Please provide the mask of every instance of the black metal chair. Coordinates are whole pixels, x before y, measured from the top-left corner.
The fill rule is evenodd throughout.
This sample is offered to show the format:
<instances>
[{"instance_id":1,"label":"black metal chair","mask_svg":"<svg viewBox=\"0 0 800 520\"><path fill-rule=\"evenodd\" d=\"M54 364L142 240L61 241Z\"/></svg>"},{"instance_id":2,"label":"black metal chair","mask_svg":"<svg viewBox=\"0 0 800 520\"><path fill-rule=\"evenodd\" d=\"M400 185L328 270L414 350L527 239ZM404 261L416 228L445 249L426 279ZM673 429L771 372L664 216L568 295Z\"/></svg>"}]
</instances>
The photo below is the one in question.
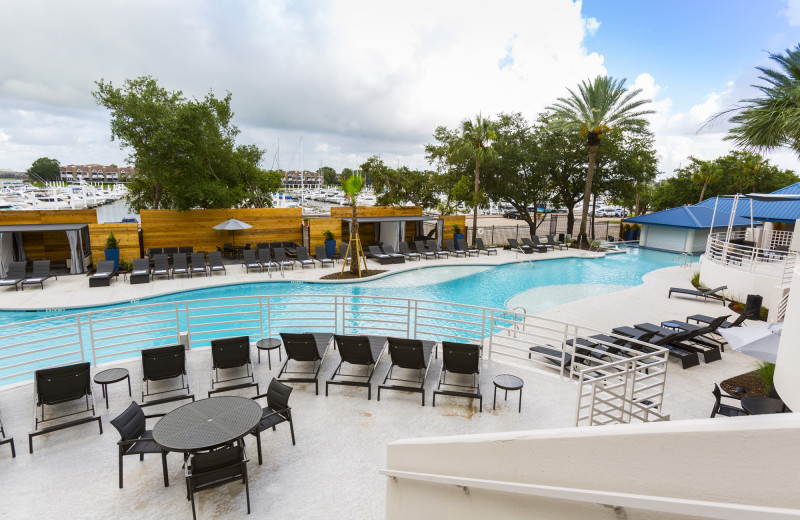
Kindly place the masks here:
<instances>
[{"instance_id":1,"label":"black metal chair","mask_svg":"<svg viewBox=\"0 0 800 520\"><path fill-rule=\"evenodd\" d=\"M714 388L712 392L715 398L715 403L710 416L712 418L716 417L718 414L730 417L733 417L749 415L744 409L723 403L721 401L723 397L730 399L741 401L741 398L725 394L723 396L717 384L714 384Z\"/></svg>"},{"instance_id":2,"label":"black metal chair","mask_svg":"<svg viewBox=\"0 0 800 520\"><path fill-rule=\"evenodd\" d=\"M454 254L457 258L460 256L467 256L466 250L457 249L455 245L453 240L446 239L445 244L446 250L450 253Z\"/></svg>"},{"instance_id":3,"label":"black metal chair","mask_svg":"<svg viewBox=\"0 0 800 520\"><path fill-rule=\"evenodd\" d=\"M409 248L408 243L404 242L400 242L398 246L399 248L399 252L409 259L414 259L421 260L421 253L411 252Z\"/></svg>"},{"instance_id":4,"label":"black metal chair","mask_svg":"<svg viewBox=\"0 0 800 520\"><path fill-rule=\"evenodd\" d=\"M282 382L313 382L315 386L315 394L318 394L318 374L325 356L328 350L332 334L328 333L280 333L287 358L278 375L278 380ZM310 370L289 371L288 367L290 361L304 365L312 364ZM288 373L290 377L281 377ZM290 374L300 374L297 377Z\"/></svg>"},{"instance_id":5,"label":"black metal chair","mask_svg":"<svg viewBox=\"0 0 800 520\"><path fill-rule=\"evenodd\" d=\"M243 482L245 486L248 515L250 513L249 490L248 478L246 465L249 460L246 456L246 452L242 443L237 445L230 445L213 451L196 453L190 456L186 466L186 481L189 498L192 504L193 519L196 519L196 514L194 496L196 492L201 491L239 480Z\"/></svg>"},{"instance_id":6,"label":"black metal chair","mask_svg":"<svg viewBox=\"0 0 800 520\"><path fill-rule=\"evenodd\" d=\"M0 445L9 444L11 449L12 458L16 458L15 446L14 441L12 437L7 437L1 419L0 422Z\"/></svg>"},{"instance_id":7,"label":"black metal chair","mask_svg":"<svg viewBox=\"0 0 800 520\"><path fill-rule=\"evenodd\" d=\"M24 279L22 283L23 291L25 285L34 284L40 284L42 291L44 281L52 277L57 278L57 276L51 274L50 267L50 260L38 260L33 262L32 271L32 276Z\"/></svg>"},{"instance_id":8,"label":"black metal chair","mask_svg":"<svg viewBox=\"0 0 800 520\"><path fill-rule=\"evenodd\" d=\"M325 395L328 396L329 385L342 385L364 387L368 388L368 400L371 400L371 379L384 350L387 338L382 336L346 335L335 335L334 340L342 359L330 377L326 382ZM366 367L366 373L343 373L342 368L344 364ZM346 379L336 379L337 377Z\"/></svg>"},{"instance_id":9,"label":"black metal chair","mask_svg":"<svg viewBox=\"0 0 800 520\"><path fill-rule=\"evenodd\" d=\"M295 253L296 257L296 261L300 264L303 269L308 266L314 267L315 269L316 265L309 255L307 249L302 246L297 246Z\"/></svg>"},{"instance_id":10,"label":"black metal chair","mask_svg":"<svg viewBox=\"0 0 800 520\"><path fill-rule=\"evenodd\" d=\"M218 252L210 252L208 256L208 265L209 273L212 274L215 272L222 272L227 275L226 269L223 264L222 257L222 253Z\"/></svg>"},{"instance_id":11,"label":"black metal chair","mask_svg":"<svg viewBox=\"0 0 800 520\"><path fill-rule=\"evenodd\" d=\"M205 254L201 252L193 252L191 255L191 263L190 276L192 276L196 273L202 273L206 276L208 276L208 272L206 264Z\"/></svg>"},{"instance_id":12,"label":"black metal chair","mask_svg":"<svg viewBox=\"0 0 800 520\"><path fill-rule=\"evenodd\" d=\"M154 279L155 276L167 276L168 280L171 276L171 271L169 263L169 258L167 254L158 254L154 256L154 265L151 272L151 279Z\"/></svg>"},{"instance_id":13,"label":"black metal chair","mask_svg":"<svg viewBox=\"0 0 800 520\"><path fill-rule=\"evenodd\" d=\"M102 422L100 416L96 416L92 391L90 372L90 363L79 363L70 365L38 370L34 373L35 431L29 434L29 451L33 454L33 437L75 426L96 421L102 434ZM72 406L62 414L45 418L45 406L54 406L80 399L85 399L85 408L77 411ZM90 412L91 416L59 423L52 426L46 426L40 429L40 425L62 418Z\"/></svg>"},{"instance_id":14,"label":"black metal chair","mask_svg":"<svg viewBox=\"0 0 800 520\"><path fill-rule=\"evenodd\" d=\"M427 240L426 244L429 251L434 253L434 254L437 259L442 256L449 259L449 253L446 251L439 248L436 240Z\"/></svg>"},{"instance_id":15,"label":"black metal chair","mask_svg":"<svg viewBox=\"0 0 800 520\"><path fill-rule=\"evenodd\" d=\"M324 246L315 246L315 256L316 260L320 262L321 267L325 267L327 265L334 266L334 260L328 257Z\"/></svg>"},{"instance_id":16,"label":"black metal chair","mask_svg":"<svg viewBox=\"0 0 800 520\"><path fill-rule=\"evenodd\" d=\"M379 246L375 245L368 246L368 251L367 256L383 265L394 263L394 261L392 257L386 254L381 251Z\"/></svg>"},{"instance_id":17,"label":"black metal chair","mask_svg":"<svg viewBox=\"0 0 800 520\"><path fill-rule=\"evenodd\" d=\"M214 393L255 386L257 395L259 391L259 385L255 382L250 355L250 341L249 336L241 336L214 340L211 341L212 363L214 374L211 382L212 390L208 392L209 397ZM246 369L246 375L222 380L219 374L219 370L242 368ZM248 378L250 382L227 386L214 390L216 384Z\"/></svg>"},{"instance_id":18,"label":"black metal chair","mask_svg":"<svg viewBox=\"0 0 800 520\"><path fill-rule=\"evenodd\" d=\"M265 268L269 274L272 268L277 268L278 264L272 260L271 255L271 250L267 247L263 248L258 248L258 261L262 268L262 273Z\"/></svg>"},{"instance_id":19,"label":"black metal chair","mask_svg":"<svg viewBox=\"0 0 800 520\"><path fill-rule=\"evenodd\" d=\"M425 243L421 240L415 240L414 242L417 252L423 257L427 260L431 258L436 258L436 253L429 251L426 247Z\"/></svg>"},{"instance_id":20,"label":"black metal chair","mask_svg":"<svg viewBox=\"0 0 800 520\"><path fill-rule=\"evenodd\" d=\"M473 344L442 342L443 361L437 389L433 391L433 406L435 407L436 394L460 397L475 398L479 399L479 412L482 412L482 396L480 392L480 346ZM453 374L457 376L472 376L472 385L450 383L446 382L447 373ZM442 385L449 387L456 387L468 389L468 391L442 390Z\"/></svg>"},{"instance_id":21,"label":"black metal chair","mask_svg":"<svg viewBox=\"0 0 800 520\"><path fill-rule=\"evenodd\" d=\"M424 385L435 344L433 341L425 341L413 339L395 338L389 337L388 342L388 348L391 360L391 364L382 384L378 386L378 393L377 400L380 401L381 389L422 393L422 407L425 401ZM417 379L405 379L392 376L395 368L418 371ZM387 384L387 381L397 381L401 384ZM412 385L402 383L414 383Z\"/></svg>"},{"instance_id":22,"label":"black metal chair","mask_svg":"<svg viewBox=\"0 0 800 520\"><path fill-rule=\"evenodd\" d=\"M177 253L173 254L172 277L182 274L185 275L190 275L189 270L187 258L187 253Z\"/></svg>"},{"instance_id":23,"label":"black metal chair","mask_svg":"<svg viewBox=\"0 0 800 520\"><path fill-rule=\"evenodd\" d=\"M281 247L273 249L274 258L276 263L282 268L289 267L293 270L295 265L293 261L287 259L285 250Z\"/></svg>"},{"instance_id":24,"label":"black metal chair","mask_svg":"<svg viewBox=\"0 0 800 520\"><path fill-rule=\"evenodd\" d=\"M6 275L3 279L0 279L0 286L8 286L13 285L16 291L20 290L20 284L25 280L26 266L26 262L22 261L17 262L10 262Z\"/></svg>"},{"instance_id":25,"label":"black metal chair","mask_svg":"<svg viewBox=\"0 0 800 520\"><path fill-rule=\"evenodd\" d=\"M520 245L516 239L508 238L507 240L511 249L526 254L532 254L534 250L532 247L525 245Z\"/></svg>"},{"instance_id":26,"label":"black metal chair","mask_svg":"<svg viewBox=\"0 0 800 520\"><path fill-rule=\"evenodd\" d=\"M467 255L471 257L472 256L479 256L479 250L476 248L469 248L466 244L464 240L460 239L454 239L456 249L459 250L466 251Z\"/></svg>"},{"instance_id":27,"label":"black metal chair","mask_svg":"<svg viewBox=\"0 0 800 520\"><path fill-rule=\"evenodd\" d=\"M405 257L403 254L395 252L392 246L388 244L385 244L381 246L383 253L391 257L393 263L405 263Z\"/></svg>"},{"instance_id":28,"label":"black metal chair","mask_svg":"<svg viewBox=\"0 0 800 520\"><path fill-rule=\"evenodd\" d=\"M246 268L248 274L250 269L257 269L259 272L263 272L262 264L257 260L256 255L256 251L251 249L245 249L242 253L242 263Z\"/></svg>"},{"instance_id":29,"label":"black metal chair","mask_svg":"<svg viewBox=\"0 0 800 520\"><path fill-rule=\"evenodd\" d=\"M258 456L258 464L262 465L261 432L269 428L275 429L276 425L285 422L289 422L292 444L295 445L295 437L293 429L293 422L291 412L291 408L288 403L289 397L293 388L278 381L277 379L273 378L269 386L266 394L259 395L253 398L255 400L267 398L267 406L262 409L263 411L262 419L257 426L250 434L256 437Z\"/></svg>"},{"instance_id":30,"label":"black metal chair","mask_svg":"<svg viewBox=\"0 0 800 520\"><path fill-rule=\"evenodd\" d=\"M123 456L138 455L141 462L144 458L144 454L157 453L161 454L164 482L165 487L169 487L166 456L168 452L153 440L152 430L146 430L146 418L163 417L164 413L145 415L142 406L152 406L148 404L140 405L133 401L127 409L110 422L119 433L121 438L118 442L119 476L119 488L123 488Z\"/></svg>"},{"instance_id":31,"label":"black metal chair","mask_svg":"<svg viewBox=\"0 0 800 520\"><path fill-rule=\"evenodd\" d=\"M150 272L149 259L145 258L140 259L134 259L133 262L130 278L130 283L135 284L150 283Z\"/></svg>"},{"instance_id":32,"label":"black metal chair","mask_svg":"<svg viewBox=\"0 0 800 520\"><path fill-rule=\"evenodd\" d=\"M490 248L485 247L483 240L479 237L476 238L476 247L479 253L484 251L488 256L493 253L498 255L496 247L488 247Z\"/></svg>"},{"instance_id":33,"label":"black metal chair","mask_svg":"<svg viewBox=\"0 0 800 520\"><path fill-rule=\"evenodd\" d=\"M145 349L141 351L142 359L142 376L145 384L142 390L142 401L148 396L186 390L187 396L191 396L188 381L185 363L186 359L184 346L179 344L170 346ZM150 381L160 381L181 377L181 387L150 393L149 388Z\"/></svg>"},{"instance_id":34,"label":"black metal chair","mask_svg":"<svg viewBox=\"0 0 800 520\"><path fill-rule=\"evenodd\" d=\"M96 272L89 277L89 287L111 286L110 285L111 278L115 276L118 278L118 273L114 268L114 261L101 261L97 263Z\"/></svg>"},{"instance_id":35,"label":"black metal chair","mask_svg":"<svg viewBox=\"0 0 800 520\"><path fill-rule=\"evenodd\" d=\"M552 250L556 249L554 244L550 244L546 242L542 242L538 236L535 235L530 238L532 238L533 246L538 247L544 247L548 250Z\"/></svg>"}]
</instances>

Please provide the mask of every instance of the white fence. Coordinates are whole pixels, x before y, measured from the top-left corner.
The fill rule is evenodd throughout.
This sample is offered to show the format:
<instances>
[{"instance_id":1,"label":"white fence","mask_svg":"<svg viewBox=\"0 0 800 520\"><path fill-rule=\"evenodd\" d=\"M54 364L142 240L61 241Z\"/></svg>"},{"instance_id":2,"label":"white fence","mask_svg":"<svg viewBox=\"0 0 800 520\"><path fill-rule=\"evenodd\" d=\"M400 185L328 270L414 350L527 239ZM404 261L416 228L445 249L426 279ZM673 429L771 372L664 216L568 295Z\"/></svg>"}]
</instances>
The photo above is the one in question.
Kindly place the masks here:
<instances>
[{"instance_id":1,"label":"white fence","mask_svg":"<svg viewBox=\"0 0 800 520\"><path fill-rule=\"evenodd\" d=\"M709 234L705 254L707 260L724 266L733 269L759 275L777 278L782 285L791 283L792 273L796 264L797 253L786 249L766 249L754 247L753 243L745 240L746 236L744 231L733 232L729 238L724 232ZM787 246L773 246L777 247L789 247Z\"/></svg>"}]
</instances>

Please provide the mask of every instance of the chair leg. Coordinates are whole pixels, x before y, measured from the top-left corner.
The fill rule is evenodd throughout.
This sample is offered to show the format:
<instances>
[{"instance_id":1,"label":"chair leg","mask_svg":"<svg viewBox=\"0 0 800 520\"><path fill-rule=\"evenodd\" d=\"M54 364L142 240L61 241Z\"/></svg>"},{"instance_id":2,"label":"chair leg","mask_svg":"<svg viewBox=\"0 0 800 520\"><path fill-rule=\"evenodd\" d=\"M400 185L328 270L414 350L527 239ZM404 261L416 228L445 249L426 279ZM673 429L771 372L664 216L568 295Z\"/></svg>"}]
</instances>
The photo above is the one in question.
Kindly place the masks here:
<instances>
[{"instance_id":1,"label":"chair leg","mask_svg":"<svg viewBox=\"0 0 800 520\"><path fill-rule=\"evenodd\" d=\"M256 434L257 445L258 459L258 464L262 466L262 458L261 441L260 432Z\"/></svg>"},{"instance_id":2,"label":"chair leg","mask_svg":"<svg viewBox=\"0 0 800 520\"><path fill-rule=\"evenodd\" d=\"M290 425L290 429L292 441L292 444L295 445L295 437L293 429L293 422L291 416L291 412L288 412L288 416L289 420L288 421Z\"/></svg>"},{"instance_id":3,"label":"chair leg","mask_svg":"<svg viewBox=\"0 0 800 520\"><path fill-rule=\"evenodd\" d=\"M123 487L123 459L122 448L120 445L119 452L119 488L122 489Z\"/></svg>"},{"instance_id":4,"label":"chair leg","mask_svg":"<svg viewBox=\"0 0 800 520\"><path fill-rule=\"evenodd\" d=\"M169 487L169 483L167 467L167 453L166 451L162 451L162 465L163 469L164 483L165 487Z\"/></svg>"},{"instance_id":5,"label":"chair leg","mask_svg":"<svg viewBox=\"0 0 800 520\"><path fill-rule=\"evenodd\" d=\"M242 464L244 478L244 482L246 491L246 493L247 513L250 514L250 510L249 489L249 485L247 473L246 466L245 464Z\"/></svg>"}]
</instances>

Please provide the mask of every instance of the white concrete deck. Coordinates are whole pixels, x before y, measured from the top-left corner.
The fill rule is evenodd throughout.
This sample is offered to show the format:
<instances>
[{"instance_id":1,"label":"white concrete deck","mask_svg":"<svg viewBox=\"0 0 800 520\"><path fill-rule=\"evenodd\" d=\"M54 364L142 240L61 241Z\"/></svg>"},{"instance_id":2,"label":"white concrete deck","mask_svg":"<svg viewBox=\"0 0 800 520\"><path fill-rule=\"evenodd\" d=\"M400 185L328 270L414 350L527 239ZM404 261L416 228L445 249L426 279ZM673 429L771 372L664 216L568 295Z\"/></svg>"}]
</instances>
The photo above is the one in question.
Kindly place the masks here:
<instances>
[{"instance_id":1,"label":"white concrete deck","mask_svg":"<svg viewBox=\"0 0 800 520\"><path fill-rule=\"evenodd\" d=\"M313 385L296 385L290 400L295 418L297 445L292 447L287 424L280 425L277 432L263 431L264 466L258 466L254 438L248 437L251 504L254 517L321 519L384 517L385 480L376 473L385 465L386 443L401 438L567 427L574 425L577 386L546 373L511 368L495 362L485 362L481 378L484 400L482 413L466 399L439 398L435 409L429 403L441 364L441 358L432 364L426 386L426 407L419 406L419 395L387 391L380 402L366 400L366 390L352 387L332 387L330 396L314 396ZM0 489L4 490L0 517L141 518L190 517L190 505L186 499L179 454L168 455L170 488L163 488L159 456L150 456L140 463L136 457L125 457L125 489L117 488L117 433L108 422L131 402L124 382L109 386L111 410L107 411L96 386L96 406L103 420L105 433L100 436L94 423L34 438L34 456L27 453L27 433L33 429L33 392L31 384L0 391L0 410L7 433L15 438L18 457L11 459L7 446L0 447ZM689 286L690 270L673 267L649 273L641 286L560 306L541 315L608 330L613 326L678 318L695 313L715 315L728 311L719 304L684 298L666 299L668 286ZM231 266L227 277L162 280L136 287L121 281L108 288L89 289L85 276L64 277L47 284L44 291L33 289L20 293L3 291L3 308L63 307L98 304L217 284L268 280L267 275L239 273L240 268ZM671 361L664 404L673 419L708 417L712 404L711 384L752 369L755 361L727 349L721 361L684 370ZM243 486L235 483L197 495L198 518L246 518ZM524 378L521 415L516 410L516 392L492 411L492 377L508 371ZM209 350L193 350L189 356L190 385L197 398L204 398L210 385L211 362ZM500 263L515 260L516 254L503 250L498 256L431 262L426 265ZM265 357L255 371L263 393L279 367L273 352L273 369L268 371ZM136 360L120 365L130 369L134 399L140 400L140 366ZM332 269L289 272L285 280L313 280ZM331 351L322 366L321 379L327 378L338 362L337 352ZM391 271L427 264L423 261L383 267ZM381 381L389 365L383 359L372 380ZM568 254L559 252L525 257L540 260Z\"/></svg>"}]
</instances>

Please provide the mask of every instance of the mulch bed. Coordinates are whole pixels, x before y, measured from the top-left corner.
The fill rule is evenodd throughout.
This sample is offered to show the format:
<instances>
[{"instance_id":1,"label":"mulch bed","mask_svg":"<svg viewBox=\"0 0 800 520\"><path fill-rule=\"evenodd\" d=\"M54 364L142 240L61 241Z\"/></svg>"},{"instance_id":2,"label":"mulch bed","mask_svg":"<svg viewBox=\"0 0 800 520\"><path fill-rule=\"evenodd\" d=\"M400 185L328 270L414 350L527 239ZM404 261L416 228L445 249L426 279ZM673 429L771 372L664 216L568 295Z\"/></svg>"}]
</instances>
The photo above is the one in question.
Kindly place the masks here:
<instances>
[{"instance_id":1,"label":"mulch bed","mask_svg":"<svg viewBox=\"0 0 800 520\"><path fill-rule=\"evenodd\" d=\"M758 375L756 371L751 372L739 375L721 382L720 386L724 392L738 397L747 396L768 396L769 389L765 388L760 377ZM746 393L737 393L733 391L737 387L742 387L746 389Z\"/></svg>"},{"instance_id":2,"label":"mulch bed","mask_svg":"<svg viewBox=\"0 0 800 520\"><path fill-rule=\"evenodd\" d=\"M320 278L322 280L357 280L387 272L386 270L375 270L361 271L361 276L351 274L348 270L343 273L337 272L332 274L326 275Z\"/></svg>"}]
</instances>

